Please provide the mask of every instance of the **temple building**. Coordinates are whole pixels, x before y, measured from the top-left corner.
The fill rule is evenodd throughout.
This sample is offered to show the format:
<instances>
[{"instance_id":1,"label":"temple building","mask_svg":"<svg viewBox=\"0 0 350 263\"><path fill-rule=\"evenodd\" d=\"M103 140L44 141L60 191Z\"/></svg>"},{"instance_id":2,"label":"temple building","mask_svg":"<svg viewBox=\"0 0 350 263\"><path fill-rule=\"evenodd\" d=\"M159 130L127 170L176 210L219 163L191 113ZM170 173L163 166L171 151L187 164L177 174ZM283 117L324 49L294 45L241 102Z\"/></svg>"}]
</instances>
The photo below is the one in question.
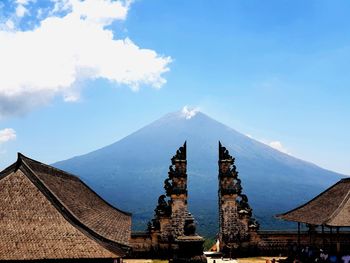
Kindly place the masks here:
<instances>
[{"instance_id":1,"label":"temple building","mask_svg":"<svg viewBox=\"0 0 350 263\"><path fill-rule=\"evenodd\" d=\"M107 203L77 177L55 168L31 159L19 153L17 161L0 173L0 261L22 262L27 261L44 262L57 260L61 262L117 262L129 252L130 248L129 242L131 230L131 215L116 208Z\"/></svg>"},{"instance_id":2,"label":"temple building","mask_svg":"<svg viewBox=\"0 0 350 263\"><path fill-rule=\"evenodd\" d=\"M337 252L350 249L349 236L346 236L344 241L344 233L339 233L341 228L348 230L350 226L350 178L344 178L339 181L306 203L296 208L277 216L277 218L298 223L298 245L302 244L300 235L302 223L306 225L308 229L309 239L309 243L316 244L320 247L326 248L326 242L328 245L328 249L332 251L335 245ZM317 227L321 226L321 232L317 233ZM328 228L328 232L324 230ZM350 234L346 230L345 233Z\"/></svg>"},{"instance_id":3,"label":"temple building","mask_svg":"<svg viewBox=\"0 0 350 263\"><path fill-rule=\"evenodd\" d=\"M276 216L281 219L316 226L339 227L350 227L350 178L344 178L306 203L292 210Z\"/></svg>"}]
</instances>

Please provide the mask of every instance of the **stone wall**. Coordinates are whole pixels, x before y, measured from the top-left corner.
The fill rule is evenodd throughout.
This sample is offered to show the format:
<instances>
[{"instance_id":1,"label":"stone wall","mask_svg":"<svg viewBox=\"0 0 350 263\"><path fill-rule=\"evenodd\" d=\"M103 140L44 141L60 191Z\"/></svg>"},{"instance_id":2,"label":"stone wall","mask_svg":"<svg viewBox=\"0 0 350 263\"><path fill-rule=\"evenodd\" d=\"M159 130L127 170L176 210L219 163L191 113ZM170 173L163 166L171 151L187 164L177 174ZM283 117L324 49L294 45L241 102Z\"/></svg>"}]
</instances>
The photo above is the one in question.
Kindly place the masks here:
<instances>
[{"instance_id":1,"label":"stone wall","mask_svg":"<svg viewBox=\"0 0 350 263\"><path fill-rule=\"evenodd\" d=\"M137 257L141 257L145 255L150 255L152 251L152 240L150 234L147 232L134 232L131 234L131 238L129 243L132 248L132 255L130 256Z\"/></svg>"},{"instance_id":2,"label":"stone wall","mask_svg":"<svg viewBox=\"0 0 350 263\"><path fill-rule=\"evenodd\" d=\"M251 241L257 245L257 253L261 255L269 255L276 256L280 254L283 255L288 255L289 251L291 250L293 245L297 245L298 241L298 235L297 231L259 231L257 237ZM300 246L314 246L318 248L322 248L329 251L332 249L335 251L336 247L336 243L339 242L341 250L345 251L345 250L349 251L350 247L350 232L346 231L344 232L340 232L338 235L334 232L331 234L327 232L323 234L321 232L317 232L310 234L306 231L302 231L300 234Z\"/></svg>"},{"instance_id":3,"label":"stone wall","mask_svg":"<svg viewBox=\"0 0 350 263\"><path fill-rule=\"evenodd\" d=\"M241 245L241 254L237 254L234 250L231 256L253 256L257 255L266 256L287 256L293 247L297 245L298 241L298 236L297 231L258 231L258 232L251 234L250 243L242 242ZM350 232L346 231L340 232L338 237L336 233L331 234L327 232L323 235L319 232L311 235L306 231L302 231L300 235L300 246L313 246L330 251L332 248L335 252L337 242L339 242L341 251L350 251ZM131 257L140 258L157 258L168 257L166 255L154 250L152 244L152 237L146 232L136 232L132 234L130 243L133 249Z\"/></svg>"}]
</instances>

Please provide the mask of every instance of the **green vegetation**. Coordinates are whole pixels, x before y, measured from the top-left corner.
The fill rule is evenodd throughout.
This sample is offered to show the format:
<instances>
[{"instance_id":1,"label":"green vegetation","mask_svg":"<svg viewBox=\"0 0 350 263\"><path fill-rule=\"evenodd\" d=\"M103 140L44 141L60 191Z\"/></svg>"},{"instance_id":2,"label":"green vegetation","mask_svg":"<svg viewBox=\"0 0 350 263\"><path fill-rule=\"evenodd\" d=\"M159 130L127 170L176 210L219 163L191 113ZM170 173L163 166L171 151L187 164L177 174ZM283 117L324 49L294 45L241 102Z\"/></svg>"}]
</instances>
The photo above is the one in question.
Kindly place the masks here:
<instances>
[{"instance_id":1,"label":"green vegetation","mask_svg":"<svg viewBox=\"0 0 350 263\"><path fill-rule=\"evenodd\" d=\"M210 250L210 249L216 242L217 241L213 238L206 238L204 244L204 251L206 251Z\"/></svg>"}]
</instances>

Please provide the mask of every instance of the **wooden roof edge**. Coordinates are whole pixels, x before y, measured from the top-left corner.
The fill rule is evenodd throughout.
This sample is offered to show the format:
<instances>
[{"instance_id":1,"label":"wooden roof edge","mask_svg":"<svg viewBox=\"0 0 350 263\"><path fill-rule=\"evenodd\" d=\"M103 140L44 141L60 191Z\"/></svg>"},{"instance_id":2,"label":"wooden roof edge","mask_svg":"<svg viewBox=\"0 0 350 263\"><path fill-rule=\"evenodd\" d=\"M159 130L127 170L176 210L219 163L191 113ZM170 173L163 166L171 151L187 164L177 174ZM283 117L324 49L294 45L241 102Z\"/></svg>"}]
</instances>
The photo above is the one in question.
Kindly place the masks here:
<instances>
[{"instance_id":1,"label":"wooden roof edge","mask_svg":"<svg viewBox=\"0 0 350 263\"><path fill-rule=\"evenodd\" d=\"M0 171L0 180L2 179L8 175L12 172L16 170L17 170L18 162L17 164L17 160L16 162L5 168L4 170Z\"/></svg>"},{"instance_id":2,"label":"wooden roof edge","mask_svg":"<svg viewBox=\"0 0 350 263\"><path fill-rule=\"evenodd\" d=\"M98 194L83 181L79 179L81 183L93 193L101 200L107 205L112 208L116 210L121 213L125 214L127 216L131 217L132 215L132 213L130 212L124 211L116 207L108 202Z\"/></svg>"},{"instance_id":3,"label":"wooden roof edge","mask_svg":"<svg viewBox=\"0 0 350 263\"><path fill-rule=\"evenodd\" d=\"M288 219L282 217L286 214L278 214L274 216L275 218L283 220L292 222L301 223L309 224L309 222L307 222L304 220Z\"/></svg>"},{"instance_id":4,"label":"wooden roof edge","mask_svg":"<svg viewBox=\"0 0 350 263\"><path fill-rule=\"evenodd\" d=\"M112 251L113 253L117 253L122 257L126 255L124 250L128 251L131 247L127 244L123 244L113 240L111 240L97 233L93 230L81 222L66 206L45 184L35 173L26 162L22 158L21 164L19 168L21 168L25 171L29 172L29 176L26 172L25 174L32 182L46 197L63 216L68 222L92 239L99 243L103 247L111 252L108 245L115 247L117 251Z\"/></svg>"},{"instance_id":5,"label":"wooden roof edge","mask_svg":"<svg viewBox=\"0 0 350 263\"><path fill-rule=\"evenodd\" d=\"M79 176L73 174L60 169L46 164L31 158L19 152L18 153L18 159L24 160L27 159L33 162L48 168L54 170L59 173L66 175L73 178L72 179L82 180L79 177Z\"/></svg>"},{"instance_id":6,"label":"wooden roof edge","mask_svg":"<svg viewBox=\"0 0 350 263\"><path fill-rule=\"evenodd\" d=\"M345 177L346 178L343 178L339 181L350 181L350 177Z\"/></svg>"},{"instance_id":7,"label":"wooden roof edge","mask_svg":"<svg viewBox=\"0 0 350 263\"><path fill-rule=\"evenodd\" d=\"M292 220L284 218L284 217L293 212L302 208L306 206L310 203L318 198L328 191L336 186L341 183L345 181L342 180L349 178L343 178L331 186L326 189L316 196L310 200L303 204L295 208L284 213L275 215L275 217L281 219L289 221L299 222L304 223L308 223L306 222L299 221L295 220ZM326 221L321 224L319 225L326 225Z\"/></svg>"},{"instance_id":8,"label":"wooden roof edge","mask_svg":"<svg viewBox=\"0 0 350 263\"><path fill-rule=\"evenodd\" d=\"M17 155L17 160L9 166L4 169L1 171L0 172L0 180L5 177L9 174L19 169L20 166L22 162L22 154L18 152Z\"/></svg>"},{"instance_id":9,"label":"wooden roof edge","mask_svg":"<svg viewBox=\"0 0 350 263\"><path fill-rule=\"evenodd\" d=\"M104 199L91 188L82 180L81 181L80 177L65 171L57 168L38 161L30 158L26 156L19 152L18 153L18 158L22 160L28 159L38 164L48 168L56 171L67 176L73 177L76 181L77 180L81 183L93 193L101 200L107 205L112 208L118 211L119 212L131 217L132 215L132 213L125 211L122 210L114 206L108 202ZM31 166L28 164L27 164L27 165Z\"/></svg>"}]
</instances>

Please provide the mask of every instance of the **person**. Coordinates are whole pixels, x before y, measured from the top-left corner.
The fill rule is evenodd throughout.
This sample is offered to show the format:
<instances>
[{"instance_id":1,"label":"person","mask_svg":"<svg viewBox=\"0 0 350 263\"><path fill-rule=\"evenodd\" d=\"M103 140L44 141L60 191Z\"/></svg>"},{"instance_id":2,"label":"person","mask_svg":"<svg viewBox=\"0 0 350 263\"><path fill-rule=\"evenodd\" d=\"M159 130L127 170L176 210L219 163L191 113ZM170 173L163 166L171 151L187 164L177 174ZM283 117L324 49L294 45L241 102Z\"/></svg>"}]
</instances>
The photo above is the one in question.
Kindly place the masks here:
<instances>
[{"instance_id":1,"label":"person","mask_svg":"<svg viewBox=\"0 0 350 263\"><path fill-rule=\"evenodd\" d=\"M349 254L345 255L341 258L344 263L349 263L350 261L350 254L348 253Z\"/></svg>"},{"instance_id":2,"label":"person","mask_svg":"<svg viewBox=\"0 0 350 263\"><path fill-rule=\"evenodd\" d=\"M334 254L333 254L329 256L329 262L332 263L337 263L337 256Z\"/></svg>"},{"instance_id":3,"label":"person","mask_svg":"<svg viewBox=\"0 0 350 263\"><path fill-rule=\"evenodd\" d=\"M320 257L323 262L326 262L328 258L328 254L325 250L324 252L321 248L320 253Z\"/></svg>"}]
</instances>

